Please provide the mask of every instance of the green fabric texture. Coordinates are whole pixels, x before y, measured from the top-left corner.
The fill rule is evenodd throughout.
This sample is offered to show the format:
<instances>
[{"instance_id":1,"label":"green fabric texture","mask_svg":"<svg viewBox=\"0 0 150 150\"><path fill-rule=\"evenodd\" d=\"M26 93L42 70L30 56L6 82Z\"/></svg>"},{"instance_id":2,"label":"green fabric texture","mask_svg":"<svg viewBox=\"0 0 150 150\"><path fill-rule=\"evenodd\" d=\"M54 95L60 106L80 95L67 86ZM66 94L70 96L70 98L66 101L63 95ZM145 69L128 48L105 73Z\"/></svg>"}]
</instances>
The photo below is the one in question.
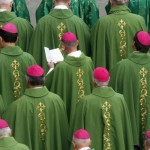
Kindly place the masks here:
<instances>
[{"instance_id":1,"label":"green fabric texture","mask_svg":"<svg viewBox=\"0 0 150 150\"><path fill-rule=\"evenodd\" d=\"M129 9L130 8L132 13L138 14L144 17L146 24L149 30L150 30L150 0L130 0L128 4ZM105 8L107 13L108 14L111 8L110 2L109 1Z\"/></svg>"},{"instance_id":2,"label":"green fabric texture","mask_svg":"<svg viewBox=\"0 0 150 150\"><path fill-rule=\"evenodd\" d=\"M13 47L6 47L1 49L0 52L0 92L1 96L2 94L3 102L6 109L14 100L15 100L23 94L26 87L26 81L25 76L27 67L33 64L37 64L36 63L34 59L31 55L27 53L22 51L20 47L16 46L11 46Z\"/></svg>"},{"instance_id":3,"label":"green fabric texture","mask_svg":"<svg viewBox=\"0 0 150 150\"><path fill-rule=\"evenodd\" d=\"M121 6L117 6L113 7L110 11L110 14L100 19L93 28L91 34L91 39L92 53L93 51L92 57L95 67L100 66L106 67L106 68L110 70L119 60L129 57L128 56L132 51L132 44L133 38L136 32L142 30L147 30L144 20L141 16L134 14L130 13L130 12L129 8L125 5Z\"/></svg>"},{"instance_id":4,"label":"green fabric texture","mask_svg":"<svg viewBox=\"0 0 150 150\"><path fill-rule=\"evenodd\" d=\"M0 118L3 113L5 109L3 100L1 94L0 97Z\"/></svg>"},{"instance_id":5,"label":"green fabric texture","mask_svg":"<svg viewBox=\"0 0 150 150\"><path fill-rule=\"evenodd\" d=\"M28 145L31 150L68 150L68 143L67 139L68 133L68 125L67 116L65 110L64 104L61 98L57 95L48 91L46 87L41 87L43 88L32 88L26 89L26 90L23 96L16 101L12 103L12 104L4 114L3 117L6 121L7 120L13 130L13 135L17 141L22 143Z\"/></svg>"},{"instance_id":6,"label":"green fabric texture","mask_svg":"<svg viewBox=\"0 0 150 150\"><path fill-rule=\"evenodd\" d=\"M140 143L141 149L143 146L143 138L145 131L150 130L150 116L149 118L150 112L150 100L149 102L150 96L150 84L149 86L150 80L150 75L149 71L150 63L150 55L148 52L147 54L138 52L133 52L129 57L128 59L125 59L117 63L117 65L111 70L111 74L110 85L118 92L123 94L127 103L129 110L131 120L132 130L133 130L134 144L139 145ZM143 101L141 100L142 96L142 91L146 91L147 95L143 97ZM143 114L142 110L145 110L145 115L141 115ZM144 120L144 123L141 121Z\"/></svg>"},{"instance_id":7,"label":"green fabric texture","mask_svg":"<svg viewBox=\"0 0 150 150\"><path fill-rule=\"evenodd\" d=\"M74 15L73 14L71 10L67 9L63 10L61 9L55 9L51 10L50 14L43 17L38 23L33 34L30 45L29 53L30 53L33 55L37 62L39 64L43 67L45 71L48 71L48 67L45 54L44 47L48 47L50 49L58 48L58 46L61 50L61 43L60 39L62 34L69 31L69 32L73 32L77 37L79 41L79 49L85 53L85 54L89 54L90 52L90 32L88 27L83 21L83 20Z\"/></svg>"},{"instance_id":8,"label":"green fabric texture","mask_svg":"<svg viewBox=\"0 0 150 150\"><path fill-rule=\"evenodd\" d=\"M0 138L0 150L28 150L30 149L26 146L22 144L17 142L13 137L3 137L5 138Z\"/></svg>"},{"instance_id":9,"label":"green fabric texture","mask_svg":"<svg viewBox=\"0 0 150 150\"><path fill-rule=\"evenodd\" d=\"M92 82L92 77L93 65L91 59L83 54L78 58L70 56L66 56L63 62L58 63L52 72L46 77L46 85L50 91L51 91L59 95L63 100L66 106L67 113L68 117L69 123L73 120L75 114L76 104L80 99L80 96L83 96L91 93L93 87Z\"/></svg>"},{"instance_id":10,"label":"green fabric texture","mask_svg":"<svg viewBox=\"0 0 150 150\"><path fill-rule=\"evenodd\" d=\"M6 23L10 22L15 24L18 30L18 38L19 36L18 40L17 45L21 47L23 49L21 50L28 51L29 47L29 43L33 32L33 28L29 22L22 18L16 16L14 12L4 11L2 12L0 12L0 25L2 25Z\"/></svg>"},{"instance_id":11,"label":"green fabric texture","mask_svg":"<svg viewBox=\"0 0 150 150\"><path fill-rule=\"evenodd\" d=\"M78 16L84 20L85 22L89 27L90 28L95 24L99 17L99 9L97 5L95 0L72 0L71 2L70 9L73 11L74 15ZM36 17L37 23L39 19L48 14L49 14L50 10L54 7L53 1L51 0L42 0L39 6L36 11Z\"/></svg>"},{"instance_id":12,"label":"green fabric texture","mask_svg":"<svg viewBox=\"0 0 150 150\"><path fill-rule=\"evenodd\" d=\"M27 7L26 2L25 0L13 0L13 10L17 16L25 19L29 21L30 23L30 15Z\"/></svg>"},{"instance_id":13,"label":"green fabric texture","mask_svg":"<svg viewBox=\"0 0 150 150\"><path fill-rule=\"evenodd\" d=\"M133 143L131 127L129 114L127 106L123 97L123 95L116 93L112 88L108 87L104 87L100 88L99 87L93 89L92 94L86 96L78 103L77 103L75 119L72 125L71 126L70 133L72 133L75 131L81 128L85 129L89 132L91 140L92 140L91 147L92 147L96 150L110 149L113 150L133 150ZM70 139L73 135L71 134Z\"/></svg>"}]
</instances>

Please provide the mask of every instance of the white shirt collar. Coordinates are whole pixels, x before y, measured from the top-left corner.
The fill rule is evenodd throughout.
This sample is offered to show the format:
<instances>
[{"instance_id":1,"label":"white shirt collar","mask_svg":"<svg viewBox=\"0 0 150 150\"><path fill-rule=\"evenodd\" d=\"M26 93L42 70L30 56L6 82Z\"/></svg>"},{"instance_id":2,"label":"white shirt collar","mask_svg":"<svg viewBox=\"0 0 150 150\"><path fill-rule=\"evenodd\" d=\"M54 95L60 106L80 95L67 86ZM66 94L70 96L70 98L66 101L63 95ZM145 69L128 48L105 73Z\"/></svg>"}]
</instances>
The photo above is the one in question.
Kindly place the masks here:
<instances>
[{"instance_id":1,"label":"white shirt collar","mask_svg":"<svg viewBox=\"0 0 150 150\"><path fill-rule=\"evenodd\" d=\"M68 56L79 57L81 56L81 51L79 49L78 51L72 52L68 54Z\"/></svg>"},{"instance_id":2,"label":"white shirt collar","mask_svg":"<svg viewBox=\"0 0 150 150\"><path fill-rule=\"evenodd\" d=\"M90 147L84 147L80 149L78 150L90 150Z\"/></svg>"},{"instance_id":3,"label":"white shirt collar","mask_svg":"<svg viewBox=\"0 0 150 150\"><path fill-rule=\"evenodd\" d=\"M58 5L53 8L55 9L68 9L68 7L64 5Z\"/></svg>"}]
</instances>

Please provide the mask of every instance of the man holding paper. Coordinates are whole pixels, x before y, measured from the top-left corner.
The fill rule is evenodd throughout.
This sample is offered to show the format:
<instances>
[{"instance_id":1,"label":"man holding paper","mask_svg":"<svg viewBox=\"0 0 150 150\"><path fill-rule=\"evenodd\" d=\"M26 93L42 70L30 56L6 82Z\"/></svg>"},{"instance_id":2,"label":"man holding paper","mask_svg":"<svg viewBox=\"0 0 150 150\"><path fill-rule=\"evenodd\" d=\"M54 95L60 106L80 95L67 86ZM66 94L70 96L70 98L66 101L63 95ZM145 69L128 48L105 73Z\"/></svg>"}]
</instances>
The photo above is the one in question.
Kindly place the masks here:
<instances>
[{"instance_id":1,"label":"man holding paper","mask_svg":"<svg viewBox=\"0 0 150 150\"><path fill-rule=\"evenodd\" d=\"M77 50L78 42L76 35L71 32L67 32L62 35L61 40L61 44L63 48L65 53L67 54L64 59L64 61L58 63L51 73L46 77L46 85L49 90L59 95L64 101L66 106L68 118L69 122L72 122L73 119L75 114L76 105L80 100L82 98L86 95L91 93L92 87L93 89L92 78L93 64L91 58L90 58L86 56L79 50Z\"/></svg>"}]
</instances>

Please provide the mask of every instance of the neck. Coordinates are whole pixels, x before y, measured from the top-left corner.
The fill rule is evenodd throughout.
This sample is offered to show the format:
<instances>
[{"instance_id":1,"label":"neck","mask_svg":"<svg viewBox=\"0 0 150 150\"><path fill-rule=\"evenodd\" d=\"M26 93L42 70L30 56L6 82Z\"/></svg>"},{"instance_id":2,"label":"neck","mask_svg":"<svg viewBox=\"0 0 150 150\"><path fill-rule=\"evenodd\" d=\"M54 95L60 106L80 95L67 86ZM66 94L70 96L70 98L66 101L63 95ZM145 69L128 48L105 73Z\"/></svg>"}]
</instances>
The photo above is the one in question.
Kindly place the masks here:
<instances>
[{"instance_id":1,"label":"neck","mask_svg":"<svg viewBox=\"0 0 150 150\"><path fill-rule=\"evenodd\" d=\"M15 43L6 43L1 47L11 47L15 46Z\"/></svg>"}]
</instances>

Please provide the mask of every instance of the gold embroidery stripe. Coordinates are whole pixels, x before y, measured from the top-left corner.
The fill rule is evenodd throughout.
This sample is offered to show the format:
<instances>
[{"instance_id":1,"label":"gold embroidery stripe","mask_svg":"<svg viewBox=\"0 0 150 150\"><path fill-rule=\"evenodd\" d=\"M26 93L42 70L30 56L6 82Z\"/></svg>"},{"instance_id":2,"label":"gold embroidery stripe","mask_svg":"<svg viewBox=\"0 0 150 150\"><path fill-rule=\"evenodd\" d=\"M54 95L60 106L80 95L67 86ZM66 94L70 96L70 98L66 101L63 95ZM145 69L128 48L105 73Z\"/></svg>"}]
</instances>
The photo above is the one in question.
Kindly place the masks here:
<instances>
[{"instance_id":1,"label":"gold embroidery stripe","mask_svg":"<svg viewBox=\"0 0 150 150\"><path fill-rule=\"evenodd\" d=\"M84 89L84 82L82 77L84 73L84 71L83 70L79 68L76 74L77 76L77 84L79 88L78 93L78 101L82 98L84 97L84 92L85 94Z\"/></svg>"},{"instance_id":2,"label":"gold embroidery stripe","mask_svg":"<svg viewBox=\"0 0 150 150\"><path fill-rule=\"evenodd\" d=\"M64 31L66 28L65 24L61 22L57 27L58 31L59 29L59 34L58 35L59 39L60 43L59 41L59 46L58 46L62 52L63 50L63 48L61 46L61 37L64 32Z\"/></svg>"},{"instance_id":3,"label":"gold embroidery stripe","mask_svg":"<svg viewBox=\"0 0 150 150\"><path fill-rule=\"evenodd\" d=\"M20 79L20 74L18 68L20 67L20 63L16 60L13 60L12 64L11 62L11 67L14 69L12 73L15 81L14 82L14 89L13 87L14 92L13 90L14 96L16 99L20 97L20 90L21 86Z\"/></svg>"},{"instance_id":4,"label":"gold embroidery stripe","mask_svg":"<svg viewBox=\"0 0 150 150\"><path fill-rule=\"evenodd\" d=\"M111 107L111 105L106 101L103 105L102 107L104 112L104 116L105 126L103 137L104 137L104 150L111 150L111 146L112 148L111 144L110 135L111 125L110 120L111 116L110 118L110 112L109 111Z\"/></svg>"},{"instance_id":5,"label":"gold embroidery stripe","mask_svg":"<svg viewBox=\"0 0 150 150\"><path fill-rule=\"evenodd\" d=\"M140 81L142 89L141 87L140 103L141 111L141 112L140 116L141 114L141 121L142 131L142 135L145 135L144 134L146 130L146 120L148 109L147 111L146 102L147 99L145 98L148 96L147 93L147 77L148 71L147 69L143 67L140 71L139 74L140 72L141 77ZM144 136L143 136L143 140L144 140Z\"/></svg>"},{"instance_id":6,"label":"gold embroidery stripe","mask_svg":"<svg viewBox=\"0 0 150 150\"><path fill-rule=\"evenodd\" d=\"M125 28L127 24L126 23L125 21L121 19L118 23L119 29L120 27L119 33L121 41L120 42L120 56L122 59L126 58L126 46L127 48L126 43L126 33L124 28Z\"/></svg>"},{"instance_id":7,"label":"gold embroidery stripe","mask_svg":"<svg viewBox=\"0 0 150 150\"><path fill-rule=\"evenodd\" d=\"M37 108L39 111L38 117L40 121L40 128L41 140L44 141L45 144L46 129L46 124L45 120L46 120L44 111L46 107L43 103L40 102L37 106Z\"/></svg>"}]
</instances>

